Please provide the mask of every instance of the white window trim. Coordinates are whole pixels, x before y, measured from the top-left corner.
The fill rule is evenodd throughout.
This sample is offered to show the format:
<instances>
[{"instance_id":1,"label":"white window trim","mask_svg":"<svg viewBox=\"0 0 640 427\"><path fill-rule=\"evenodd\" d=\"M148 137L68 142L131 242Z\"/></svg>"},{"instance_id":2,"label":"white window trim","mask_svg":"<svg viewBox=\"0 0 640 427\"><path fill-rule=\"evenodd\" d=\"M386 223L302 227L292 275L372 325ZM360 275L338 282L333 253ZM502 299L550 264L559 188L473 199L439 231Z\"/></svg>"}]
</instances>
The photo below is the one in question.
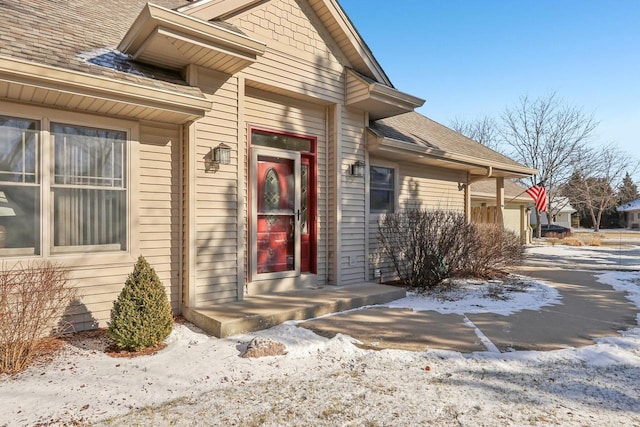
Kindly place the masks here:
<instances>
[{"instance_id":1,"label":"white window trim","mask_svg":"<svg viewBox=\"0 0 640 427\"><path fill-rule=\"evenodd\" d=\"M370 192L371 188L370 177L370 166L376 166L390 168L394 170L394 188L393 209L393 213L398 212L399 204L400 180L399 165L398 163L381 160L370 157L366 173L367 179L366 179L367 209L367 213L372 218L376 219L390 212L372 212L370 205Z\"/></svg>"},{"instance_id":2,"label":"white window trim","mask_svg":"<svg viewBox=\"0 0 640 427\"><path fill-rule=\"evenodd\" d=\"M40 121L41 151L40 165L41 169L40 196L40 246L41 251L40 255L0 254L4 261L11 263L27 259L45 259L63 264L67 267L89 267L108 264L121 264L130 265L135 262L140 253L138 221L139 217L139 174L134 169L134 165L140 165L139 143L140 131L138 122L101 116L52 109L0 101L0 115ZM127 176L126 249L106 252L69 252L57 250L52 254L51 242L53 232L50 208L50 195L49 186L54 167L48 147L52 144L53 137L49 128L52 122L122 131L127 132L127 143L126 170ZM48 165L49 170L43 170ZM42 220L49 217L48 221Z\"/></svg>"}]
</instances>

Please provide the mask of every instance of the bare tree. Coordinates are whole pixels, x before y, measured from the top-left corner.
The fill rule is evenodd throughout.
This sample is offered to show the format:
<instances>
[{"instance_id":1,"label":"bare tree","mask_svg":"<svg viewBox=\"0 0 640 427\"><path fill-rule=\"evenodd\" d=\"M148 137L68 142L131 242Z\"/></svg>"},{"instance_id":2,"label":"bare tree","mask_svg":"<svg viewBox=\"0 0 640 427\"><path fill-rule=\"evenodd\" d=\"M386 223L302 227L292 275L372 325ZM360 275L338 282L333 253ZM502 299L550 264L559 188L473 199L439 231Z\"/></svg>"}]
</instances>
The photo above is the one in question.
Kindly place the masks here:
<instances>
[{"instance_id":1,"label":"bare tree","mask_svg":"<svg viewBox=\"0 0 640 427\"><path fill-rule=\"evenodd\" d=\"M526 165L539 171L538 176L530 179L532 185L540 181L544 182L549 200L547 219L551 220L563 206L559 206L558 199L562 185L568 181L573 171L573 159L586 149L586 144L598 124L591 115L587 115L579 108L566 104L553 93L545 97L541 97L533 100L526 96L521 97L519 103L511 108L507 108L502 116L503 125L500 130L508 155ZM537 221L540 225L540 212L536 211Z\"/></svg>"},{"instance_id":2,"label":"bare tree","mask_svg":"<svg viewBox=\"0 0 640 427\"><path fill-rule=\"evenodd\" d=\"M462 119L456 118L451 122L450 127L454 130L496 151L499 151L500 145L498 126L494 117L484 116L475 120L467 121Z\"/></svg>"},{"instance_id":3,"label":"bare tree","mask_svg":"<svg viewBox=\"0 0 640 427\"><path fill-rule=\"evenodd\" d=\"M603 214L612 211L617 205L619 201L619 196L616 190L623 184L627 170L632 166L629 155L612 144L598 148L588 148L583 150L580 155L574 158L574 172L563 192L578 206L574 206L591 217L595 232L599 231Z\"/></svg>"}]
</instances>

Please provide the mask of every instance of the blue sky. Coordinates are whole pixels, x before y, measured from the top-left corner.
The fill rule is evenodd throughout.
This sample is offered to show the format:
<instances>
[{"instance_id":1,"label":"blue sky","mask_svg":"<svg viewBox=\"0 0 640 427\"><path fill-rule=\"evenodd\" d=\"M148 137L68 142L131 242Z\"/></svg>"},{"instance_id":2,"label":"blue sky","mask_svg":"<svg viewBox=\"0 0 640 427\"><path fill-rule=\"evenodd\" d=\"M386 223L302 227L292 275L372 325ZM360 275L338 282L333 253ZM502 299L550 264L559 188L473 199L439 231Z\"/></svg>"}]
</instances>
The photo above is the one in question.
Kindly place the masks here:
<instances>
[{"instance_id":1,"label":"blue sky","mask_svg":"<svg viewBox=\"0 0 640 427\"><path fill-rule=\"evenodd\" d=\"M469 120L486 115L498 117L506 107L515 105L522 94L534 98L556 92L558 97L594 116L600 122L594 144L613 142L636 159L640 159L640 0L554 0L505 0L501 1L463 0L338 0L383 67L396 88L425 99L427 103L418 111L448 126L454 118Z\"/></svg>"}]
</instances>

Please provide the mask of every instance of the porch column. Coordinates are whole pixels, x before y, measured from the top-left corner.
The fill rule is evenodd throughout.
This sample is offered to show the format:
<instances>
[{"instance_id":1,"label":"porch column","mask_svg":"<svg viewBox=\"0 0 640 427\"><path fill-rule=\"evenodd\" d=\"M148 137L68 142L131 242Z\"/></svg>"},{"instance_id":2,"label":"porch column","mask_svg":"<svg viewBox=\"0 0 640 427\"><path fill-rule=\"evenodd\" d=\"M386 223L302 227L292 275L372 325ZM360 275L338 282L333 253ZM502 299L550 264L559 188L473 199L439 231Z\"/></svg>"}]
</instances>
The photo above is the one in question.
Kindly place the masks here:
<instances>
[{"instance_id":1,"label":"porch column","mask_svg":"<svg viewBox=\"0 0 640 427\"><path fill-rule=\"evenodd\" d=\"M520 205L520 225L521 241L524 245L528 243L528 226L526 218L526 209L524 205Z\"/></svg>"},{"instance_id":2,"label":"porch column","mask_svg":"<svg viewBox=\"0 0 640 427\"><path fill-rule=\"evenodd\" d=\"M243 159L248 158L247 146L244 132L240 131L245 128L245 120L244 116L245 106L245 77L238 77L237 94L238 103L237 148L237 217L236 243L238 255L237 260L237 297L238 301L244 300L244 292L246 281L245 266L247 266L245 248L246 225L248 214L245 199L247 192L247 188L246 181L248 176L247 169L247 165Z\"/></svg>"},{"instance_id":3,"label":"porch column","mask_svg":"<svg viewBox=\"0 0 640 427\"><path fill-rule=\"evenodd\" d=\"M335 207L333 229L334 236L332 250L334 255L331 262L333 273L329 271L329 282L334 285L339 286L342 284L342 273L341 269L342 253L341 249L342 215L342 184L343 176L345 172L343 168L342 157L342 104L336 104L333 109L333 114L331 118L333 122L333 130L332 135L334 146L333 175L334 188L329 191L333 190L333 203Z\"/></svg>"},{"instance_id":4,"label":"porch column","mask_svg":"<svg viewBox=\"0 0 640 427\"><path fill-rule=\"evenodd\" d=\"M186 183L186 188L184 200L185 214L183 218L184 223L184 230L183 234L184 242L185 256L183 292L183 304L185 307L192 308L196 306L196 261L197 251L196 220L196 148L195 123L191 122L188 126L185 127L186 136L185 140L186 146L183 150L185 157L184 164L186 168L184 172Z\"/></svg>"},{"instance_id":5,"label":"porch column","mask_svg":"<svg viewBox=\"0 0 640 427\"><path fill-rule=\"evenodd\" d=\"M465 185L464 184L465 210L465 214L466 222L469 223L472 221L471 208L471 175L468 171L467 176L467 181Z\"/></svg>"},{"instance_id":6,"label":"porch column","mask_svg":"<svg viewBox=\"0 0 640 427\"><path fill-rule=\"evenodd\" d=\"M187 308L194 308L196 304L196 280L197 276L196 269L197 246L196 225L196 175L197 167L196 138L196 126L194 121L184 126L184 131L182 152L183 157L182 168L183 190L184 192L183 199L184 213L182 217L183 224L181 224L184 251L183 262L182 305ZM185 71L185 79L191 86L197 86L198 80L198 68L189 64Z\"/></svg>"},{"instance_id":7,"label":"porch column","mask_svg":"<svg viewBox=\"0 0 640 427\"><path fill-rule=\"evenodd\" d=\"M497 208L496 217L496 222L502 226L504 226L504 211L505 207L504 198L504 177L496 177L496 210Z\"/></svg>"}]
</instances>

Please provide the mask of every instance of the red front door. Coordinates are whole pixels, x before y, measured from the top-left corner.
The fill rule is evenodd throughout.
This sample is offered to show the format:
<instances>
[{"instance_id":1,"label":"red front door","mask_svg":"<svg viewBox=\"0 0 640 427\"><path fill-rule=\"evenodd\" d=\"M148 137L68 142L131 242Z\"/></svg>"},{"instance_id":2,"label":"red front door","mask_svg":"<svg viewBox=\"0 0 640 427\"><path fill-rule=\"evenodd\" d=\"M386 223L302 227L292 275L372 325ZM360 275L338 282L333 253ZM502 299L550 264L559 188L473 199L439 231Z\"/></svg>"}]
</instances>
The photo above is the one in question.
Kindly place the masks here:
<instances>
[{"instance_id":1,"label":"red front door","mask_svg":"<svg viewBox=\"0 0 640 427\"><path fill-rule=\"evenodd\" d=\"M296 205L296 186L295 161L291 159L259 155L257 163L257 222L256 226L257 230L257 274L296 271L296 235L298 231L296 225L301 211Z\"/></svg>"},{"instance_id":2,"label":"red front door","mask_svg":"<svg viewBox=\"0 0 640 427\"><path fill-rule=\"evenodd\" d=\"M251 165L250 180L250 246L251 250L250 267L251 280L266 280L297 276L301 273L317 273L316 238L316 161L314 140L299 137L263 132L251 132L252 137L250 151Z\"/></svg>"}]
</instances>

